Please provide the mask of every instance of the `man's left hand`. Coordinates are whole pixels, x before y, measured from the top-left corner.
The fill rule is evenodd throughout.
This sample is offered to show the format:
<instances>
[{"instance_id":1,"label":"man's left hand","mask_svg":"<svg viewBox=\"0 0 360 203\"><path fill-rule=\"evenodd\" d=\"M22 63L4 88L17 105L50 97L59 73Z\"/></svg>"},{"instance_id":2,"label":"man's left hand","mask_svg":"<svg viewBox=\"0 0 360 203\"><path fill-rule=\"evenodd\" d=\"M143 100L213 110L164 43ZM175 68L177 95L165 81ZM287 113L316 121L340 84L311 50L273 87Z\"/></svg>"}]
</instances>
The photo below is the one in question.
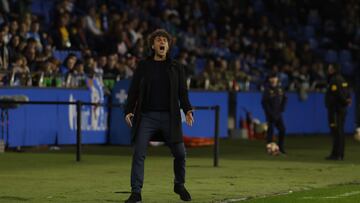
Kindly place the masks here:
<instances>
[{"instance_id":1,"label":"man's left hand","mask_svg":"<svg viewBox=\"0 0 360 203\"><path fill-rule=\"evenodd\" d=\"M186 122L188 126L192 126L194 122L193 111L194 110L189 110L186 114Z\"/></svg>"}]
</instances>

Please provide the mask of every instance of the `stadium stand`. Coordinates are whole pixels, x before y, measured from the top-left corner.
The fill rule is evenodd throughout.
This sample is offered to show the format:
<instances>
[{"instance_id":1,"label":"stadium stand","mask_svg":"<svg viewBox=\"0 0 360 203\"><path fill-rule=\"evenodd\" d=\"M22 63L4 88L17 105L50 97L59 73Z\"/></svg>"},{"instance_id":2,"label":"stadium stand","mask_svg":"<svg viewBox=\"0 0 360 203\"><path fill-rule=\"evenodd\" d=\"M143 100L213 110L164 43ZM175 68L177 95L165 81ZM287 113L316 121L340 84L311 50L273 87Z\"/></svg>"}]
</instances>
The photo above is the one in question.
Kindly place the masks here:
<instances>
[{"instance_id":1,"label":"stadium stand","mask_svg":"<svg viewBox=\"0 0 360 203\"><path fill-rule=\"evenodd\" d=\"M181 59L183 64L191 67L187 73L190 87L194 89L248 91L261 89L263 81L269 71L278 71L283 84L289 90L304 88L310 91L323 90L325 77L326 63L340 63L343 73L349 81L354 82L354 74L359 65L360 13L356 0L347 0L342 3L334 1L324 8L325 1L300 1L296 0L280 1L249 0L245 1L185 0L109 0L105 1L95 0L88 1L72 0L52 1L40 0L26 1L18 0L14 1L4 0L0 2L1 13L0 17L1 31L0 49L1 55L0 62L2 74L1 85L40 86L67 86L65 81L52 82L38 78L44 75L66 81L67 75L61 76L61 63L70 54L75 54L78 62L84 66L84 77L95 71L98 77L104 77L105 86L111 88L116 80L131 77L135 68L134 61L141 59L147 55L146 37L148 33L159 27L167 29L174 37L172 56ZM76 74L75 69L66 74ZM43 81L41 85L38 81Z\"/></svg>"}]
</instances>

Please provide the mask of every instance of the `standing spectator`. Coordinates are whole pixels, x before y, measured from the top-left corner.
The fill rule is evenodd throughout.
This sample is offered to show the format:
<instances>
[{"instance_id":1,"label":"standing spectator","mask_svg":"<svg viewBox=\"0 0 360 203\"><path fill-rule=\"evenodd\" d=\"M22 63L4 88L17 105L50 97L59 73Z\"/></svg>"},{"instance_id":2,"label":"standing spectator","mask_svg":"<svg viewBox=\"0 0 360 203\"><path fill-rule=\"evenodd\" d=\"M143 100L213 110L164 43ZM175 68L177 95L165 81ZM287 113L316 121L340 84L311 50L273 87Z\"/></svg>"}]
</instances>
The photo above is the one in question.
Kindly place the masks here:
<instances>
[{"instance_id":1,"label":"standing spectator","mask_svg":"<svg viewBox=\"0 0 360 203\"><path fill-rule=\"evenodd\" d=\"M33 21L31 24L30 30L27 34L26 39L31 39L29 38L35 39L35 40L37 44L36 43L37 50L41 52L42 50L41 36L39 32L40 28L40 23L37 21Z\"/></svg>"},{"instance_id":2,"label":"standing spectator","mask_svg":"<svg viewBox=\"0 0 360 203\"><path fill-rule=\"evenodd\" d=\"M69 19L70 17L68 13L62 13L64 14L60 15L52 37L53 37L54 42L57 49L68 49L71 47L70 34L69 23Z\"/></svg>"},{"instance_id":3,"label":"standing spectator","mask_svg":"<svg viewBox=\"0 0 360 203\"><path fill-rule=\"evenodd\" d=\"M4 34L5 34L3 29L0 29L0 70L6 70L8 69L9 61L9 54L8 49L5 43L4 38Z\"/></svg>"},{"instance_id":4,"label":"standing spectator","mask_svg":"<svg viewBox=\"0 0 360 203\"><path fill-rule=\"evenodd\" d=\"M107 4L103 3L100 6L99 12L100 24L101 31L104 33L108 31L109 30L109 26L110 22L108 9Z\"/></svg>"},{"instance_id":5,"label":"standing spectator","mask_svg":"<svg viewBox=\"0 0 360 203\"><path fill-rule=\"evenodd\" d=\"M85 17L79 17L76 22L75 26L72 28L71 33L71 38L72 48L76 49L77 50L82 50L88 48L89 48L89 36L88 31L86 27L86 21Z\"/></svg>"},{"instance_id":6,"label":"standing spectator","mask_svg":"<svg viewBox=\"0 0 360 203\"><path fill-rule=\"evenodd\" d=\"M86 19L86 25L90 32L93 36L99 36L103 34L103 32L101 30L101 20L99 16L96 11L96 7L92 6L94 7L90 7L88 11L88 14L85 19Z\"/></svg>"}]
</instances>

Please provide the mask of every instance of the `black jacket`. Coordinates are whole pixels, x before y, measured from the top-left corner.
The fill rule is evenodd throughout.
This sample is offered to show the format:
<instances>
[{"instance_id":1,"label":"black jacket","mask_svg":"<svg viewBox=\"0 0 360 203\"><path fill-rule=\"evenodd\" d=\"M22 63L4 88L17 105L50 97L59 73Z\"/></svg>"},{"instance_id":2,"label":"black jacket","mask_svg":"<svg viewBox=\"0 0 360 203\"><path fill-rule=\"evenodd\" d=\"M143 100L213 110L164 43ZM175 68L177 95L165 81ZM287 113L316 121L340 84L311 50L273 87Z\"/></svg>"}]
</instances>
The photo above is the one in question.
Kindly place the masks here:
<instances>
[{"instance_id":1,"label":"black jacket","mask_svg":"<svg viewBox=\"0 0 360 203\"><path fill-rule=\"evenodd\" d=\"M192 110L192 107L189 101L188 96L188 91L186 85L185 79L184 68L181 64L174 60L169 59L165 61L168 65L168 68L166 70L169 76L170 84L170 129L172 129L169 142L174 143L178 143L183 142L182 131L180 108L182 109L185 114L190 110ZM141 119L141 115L143 104L145 98L149 98L148 94L150 93L151 87L150 83L149 72L152 58L148 58L139 62L134 74L128 93L128 97L124 112L126 116L129 113L134 113L133 125L132 130L132 142L133 142L137 133Z\"/></svg>"},{"instance_id":2,"label":"black jacket","mask_svg":"<svg viewBox=\"0 0 360 203\"><path fill-rule=\"evenodd\" d=\"M262 97L262 106L265 112L266 117L267 121L275 121L282 117L281 116L282 112L284 112L287 101L287 97L284 92L280 86L272 87L270 85L266 86L266 87Z\"/></svg>"},{"instance_id":3,"label":"black jacket","mask_svg":"<svg viewBox=\"0 0 360 203\"><path fill-rule=\"evenodd\" d=\"M345 108L347 107L349 103L351 98L350 95L350 91L348 85L348 84L343 77L339 74L334 74L336 75L332 75L329 79L329 82L325 97L325 104L328 109L332 109L335 110L341 108Z\"/></svg>"}]
</instances>

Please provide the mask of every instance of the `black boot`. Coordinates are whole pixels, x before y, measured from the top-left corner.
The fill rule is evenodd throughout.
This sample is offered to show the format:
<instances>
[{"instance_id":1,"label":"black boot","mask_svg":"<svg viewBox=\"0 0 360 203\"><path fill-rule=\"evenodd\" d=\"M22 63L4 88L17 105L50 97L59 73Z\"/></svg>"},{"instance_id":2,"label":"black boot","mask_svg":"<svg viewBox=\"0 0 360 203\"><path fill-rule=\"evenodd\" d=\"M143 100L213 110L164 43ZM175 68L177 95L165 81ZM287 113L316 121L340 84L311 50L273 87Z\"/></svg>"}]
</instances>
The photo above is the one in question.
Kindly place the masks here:
<instances>
[{"instance_id":1,"label":"black boot","mask_svg":"<svg viewBox=\"0 0 360 203\"><path fill-rule=\"evenodd\" d=\"M126 203L140 203L142 202L142 198L140 193L138 193L132 192L130 196L125 202Z\"/></svg>"},{"instance_id":2,"label":"black boot","mask_svg":"<svg viewBox=\"0 0 360 203\"><path fill-rule=\"evenodd\" d=\"M174 192L179 195L181 200L186 201L191 201L191 196L184 186L182 185L175 185L174 188Z\"/></svg>"},{"instance_id":3,"label":"black boot","mask_svg":"<svg viewBox=\"0 0 360 203\"><path fill-rule=\"evenodd\" d=\"M331 155L324 158L327 160L341 161L345 159L344 158L343 156L337 156Z\"/></svg>"}]
</instances>

